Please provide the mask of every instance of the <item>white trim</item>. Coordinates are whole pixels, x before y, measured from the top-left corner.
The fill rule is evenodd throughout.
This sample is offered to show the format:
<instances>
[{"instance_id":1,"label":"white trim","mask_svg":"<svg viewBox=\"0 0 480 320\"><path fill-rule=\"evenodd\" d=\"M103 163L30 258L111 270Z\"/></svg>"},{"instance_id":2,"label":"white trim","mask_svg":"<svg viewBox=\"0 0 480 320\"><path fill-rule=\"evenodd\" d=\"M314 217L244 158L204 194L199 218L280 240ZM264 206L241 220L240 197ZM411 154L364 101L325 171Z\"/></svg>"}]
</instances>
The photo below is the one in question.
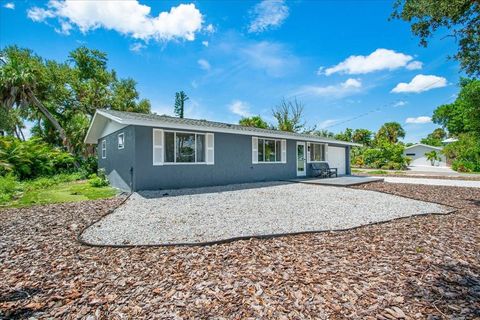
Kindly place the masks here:
<instances>
[{"instance_id":1,"label":"white trim","mask_svg":"<svg viewBox=\"0 0 480 320\"><path fill-rule=\"evenodd\" d=\"M306 145L306 160L307 164L310 163L311 142L307 142Z\"/></svg>"},{"instance_id":2,"label":"white trim","mask_svg":"<svg viewBox=\"0 0 480 320\"><path fill-rule=\"evenodd\" d=\"M258 162L258 138L256 137L252 137L252 164L257 164Z\"/></svg>"},{"instance_id":3,"label":"white trim","mask_svg":"<svg viewBox=\"0 0 480 320\"><path fill-rule=\"evenodd\" d=\"M106 144L106 139L103 139L101 145L101 157L102 159L106 159L107 155Z\"/></svg>"},{"instance_id":4,"label":"white trim","mask_svg":"<svg viewBox=\"0 0 480 320\"><path fill-rule=\"evenodd\" d=\"M275 164L284 163L282 157L282 151L283 153L282 146L282 139L280 139L266 138L262 136L257 136L259 137L252 137L252 163L255 164ZM265 140L274 141L275 146L274 150L276 161L265 161ZM263 161L258 161L258 140L261 139L264 141L263 146ZM277 145L277 141L280 142L280 149L281 147L280 154L280 158L278 161L276 156L277 154L276 149ZM257 142L257 149L254 150L254 146L253 144L254 138ZM254 157L255 150L256 151L257 158L256 156L257 161L255 163L253 155Z\"/></svg>"},{"instance_id":5,"label":"white trim","mask_svg":"<svg viewBox=\"0 0 480 320\"><path fill-rule=\"evenodd\" d=\"M124 132L117 134L117 143L118 149L124 149L125 145L125 136ZM122 143L120 146L119 139L121 135L122 137Z\"/></svg>"},{"instance_id":6,"label":"white trim","mask_svg":"<svg viewBox=\"0 0 480 320\"><path fill-rule=\"evenodd\" d=\"M307 170L306 151L307 153L306 146L306 142L302 141L297 141L296 144L295 154L296 168L296 175L299 176L306 176ZM298 169L298 162L299 164L298 155L298 147L299 145L303 145L304 153L303 151L304 157L304 170L300 172Z\"/></svg>"},{"instance_id":7,"label":"white trim","mask_svg":"<svg viewBox=\"0 0 480 320\"><path fill-rule=\"evenodd\" d=\"M157 129L155 127L152 131L152 162L153 166L163 165L164 163L164 133L162 129ZM156 149L160 150L160 159L156 159L155 156L155 151ZM159 141L156 140L156 132L158 133L157 137L159 137Z\"/></svg>"},{"instance_id":8,"label":"white trim","mask_svg":"<svg viewBox=\"0 0 480 320\"><path fill-rule=\"evenodd\" d=\"M202 132L225 133L253 136L260 136L268 138L297 140L329 143L333 143L342 146L350 145L351 146L363 146L360 144L341 141L335 141L327 140L314 136L311 137L307 136L296 136L283 134L279 131L278 133L262 132L250 130L246 126L241 130L236 129L209 127L192 125L180 124L157 120L125 120L97 109L96 113L125 125L135 125L151 127L158 127L175 130L189 130ZM91 127L93 124L92 120Z\"/></svg>"},{"instance_id":9,"label":"white trim","mask_svg":"<svg viewBox=\"0 0 480 320\"><path fill-rule=\"evenodd\" d=\"M422 146L425 147L430 148L441 151L442 150L444 149L441 147L437 147L425 144L420 143L407 147L405 147L405 150L413 148L418 146Z\"/></svg>"},{"instance_id":10,"label":"white trim","mask_svg":"<svg viewBox=\"0 0 480 320\"><path fill-rule=\"evenodd\" d=\"M176 131L174 130L163 130L163 134L164 150L166 150L165 141L165 133L169 132L174 134L174 162L166 162L164 154L163 165L203 165L207 164L211 165L214 164L213 159L212 162L207 162L208 150L213 150L213 147L209 149L207 145L208 144L207 139L207 135L211 134L213 140L213 134L210 133L198 132ZM195 162L177 162L176 155L177 157L177 141L176 139L177 133L191 134L195 136L194 146L195 158ZM204 155L205 161L201 162L197 162L197 136L201 135L205 136Z\"/></svg>"},{"instance_id":11,"label":"white trim","mask_svg":"<svg viewBox=\"0 0 480 320\"><path fill-rule=\"evenodd\" d=\"M281 142L281 162L283 163L287 163L287 141L284 139L282 139Z\"/></svg>"},{"instance_id":12,"label":"white trim","mask_svg":"<svg viewBox=\"0 0 480 320\"><path fill-rule=\"evenodd\" d=\"M205 156L205 161L207 165L214 165L215 152L214 151L214 134L212 133L206 133L205 136L205 144L206 146L205 151L206 149ZM211 152L211 157L210 154L210 150ZM210 142L211 140L211 144L210 146Z\"/></svg>"}]
</instances>

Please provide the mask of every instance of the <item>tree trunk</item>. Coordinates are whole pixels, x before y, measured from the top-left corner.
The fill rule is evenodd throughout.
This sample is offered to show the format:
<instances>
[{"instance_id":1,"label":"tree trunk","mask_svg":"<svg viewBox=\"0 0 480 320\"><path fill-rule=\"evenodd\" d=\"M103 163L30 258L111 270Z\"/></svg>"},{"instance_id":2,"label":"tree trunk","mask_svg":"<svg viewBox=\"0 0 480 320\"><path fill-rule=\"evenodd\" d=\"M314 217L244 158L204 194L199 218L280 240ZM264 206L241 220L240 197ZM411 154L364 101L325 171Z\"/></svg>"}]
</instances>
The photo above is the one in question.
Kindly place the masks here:
<instances>
[{"instance_id":1,"label":"tree trunk","mask_svg":"<svg viewBox=\"0 0 480 320\"><path fill-rule=\"evenodd\" d=\"M27 93L29 97L34 104L40 111L51 123L58 132L59 134L63 144L66 148L69 153L73 154L71 146L67 137L65 131L60 124L55 118L37 98L31 91ZM74 164L76 168L80 167L77 161L75 160Z\"/></svg>"},{"instance_id":2,"label":"tree trunk","mask_svg":"<svg viewBox=\"0 0 480 320\"><path fill-rule=\"evenodd\" d=\"M25 137L22 130L20 126L18 126L18 131L20 134L22 140L25 141Z\"/></svg>"}]
</instances>

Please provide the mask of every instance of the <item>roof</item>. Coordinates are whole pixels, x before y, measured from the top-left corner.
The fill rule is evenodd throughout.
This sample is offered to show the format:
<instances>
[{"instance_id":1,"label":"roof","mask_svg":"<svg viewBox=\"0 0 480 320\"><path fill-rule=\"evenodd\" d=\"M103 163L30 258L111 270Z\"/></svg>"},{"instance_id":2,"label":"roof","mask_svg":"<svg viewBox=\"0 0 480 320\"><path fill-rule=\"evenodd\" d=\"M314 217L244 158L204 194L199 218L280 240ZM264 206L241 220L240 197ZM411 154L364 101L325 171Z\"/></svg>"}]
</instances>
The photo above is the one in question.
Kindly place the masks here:
<instances>
[{"instance_id":1,"label":"roof","mask_svg":"<svg viewBox=\"0 0 480 320\"><path fill-rule=\"evenodd\" d=\"M249 135L257 135L267 137L289 139L298 139L317 142L332 143L340 145L361 146L360 144L342 141L324 137L309 134L305 134L269 129L264 129L211 121L185 118L180 118L162 115L135 113L101 109L96 111L91 123L85 139L86 143L96 144L98 139L106 135L103 128L109 120L125 126L130 125L135 125L165 128L188 130L195 130L211 132L218 132Z\"/></svg>"},{"instance_id":2,"label":"roof","mask_svg":"<svg viewBox=\"0 0 480 320\"><path fill-rule=\"evenodd\" d=\"M442 143L451 143L456 142L459 140L455 138L448 138L444 140L443 139Z\"/></svg>"},{"instance_id":3,"label":"roof","mask_svg":"<svg viewBox=\"0 0 480 320\"><path fill-rule=\"evenodd\" d=\"M444 148L440 147L437 147L425 144L419 143L417 144L415 144L411 146L405 148L405 150L413 148L419 146L421 146L437 150L441 150Z\"/></svg>"}]
</instances>

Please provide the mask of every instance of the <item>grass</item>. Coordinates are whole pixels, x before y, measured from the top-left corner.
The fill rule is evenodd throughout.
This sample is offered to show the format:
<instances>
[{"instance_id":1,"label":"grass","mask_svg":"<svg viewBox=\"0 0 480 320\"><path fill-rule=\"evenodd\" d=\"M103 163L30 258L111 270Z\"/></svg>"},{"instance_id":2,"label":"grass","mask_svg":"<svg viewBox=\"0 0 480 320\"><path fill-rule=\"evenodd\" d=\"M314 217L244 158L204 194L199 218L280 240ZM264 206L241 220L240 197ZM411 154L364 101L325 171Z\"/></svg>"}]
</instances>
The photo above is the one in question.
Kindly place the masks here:
<instances>
[{"instance_id":1,"label":"grass","mask_svg":"<svg viewBox=\"0 0 480 320\"><path fill-rule=\"evenodd\" d=\"M94 187L89 180L79 180L78 175L60 175L47 178L40 178L32 181L16 182L14 193L8 194L0 194L0 207L23 207L55 203L74 202L88 200L92 200L113 197L118 191L108 186Z\"/></svg>"}]
</instances>

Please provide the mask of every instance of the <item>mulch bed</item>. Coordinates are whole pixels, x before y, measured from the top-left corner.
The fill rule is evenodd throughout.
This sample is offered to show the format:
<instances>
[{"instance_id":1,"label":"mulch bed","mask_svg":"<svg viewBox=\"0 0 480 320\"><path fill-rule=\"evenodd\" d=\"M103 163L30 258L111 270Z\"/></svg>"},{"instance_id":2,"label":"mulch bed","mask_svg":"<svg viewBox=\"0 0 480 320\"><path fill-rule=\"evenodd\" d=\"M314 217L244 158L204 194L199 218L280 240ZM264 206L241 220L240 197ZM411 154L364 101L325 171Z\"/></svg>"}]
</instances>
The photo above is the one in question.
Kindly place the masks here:
<instances>
[{"instance_id":1,"label":"mulch bed","mask_svg":"<svg viewBox=\"0 0 480 320\"><path fill-rule=\"evenodd\" d=\"M100 217L121 202L122 198L0 211L0 318L84 318L88 319L195 318L242 319L246 318L395 319L471 319L480 318L480 189L466 188L373 183L359 188L383 191L424 200L434 201L461 208L454 214L420 216L364 227L350 231L288 236L265 240L253 239L212 246L196 247L104 248L82 246L75 238L82 228Z\"/></svg>"},{"instance_id":2,"label":"mulch bed","mask_svg":"<svg viewBox=\"0 0 480 320\"><path fill-rule=\"evenodd\" d=\"M439 175L417 174L412 173L390 174L372 174L368 172L358 173L356 172L351 175L358 176L365 176L388 177L410 178L429 179L452 180L475 181L480 181L480 174L472 176L457 176Z\"/></svg>"}]
</instances>

